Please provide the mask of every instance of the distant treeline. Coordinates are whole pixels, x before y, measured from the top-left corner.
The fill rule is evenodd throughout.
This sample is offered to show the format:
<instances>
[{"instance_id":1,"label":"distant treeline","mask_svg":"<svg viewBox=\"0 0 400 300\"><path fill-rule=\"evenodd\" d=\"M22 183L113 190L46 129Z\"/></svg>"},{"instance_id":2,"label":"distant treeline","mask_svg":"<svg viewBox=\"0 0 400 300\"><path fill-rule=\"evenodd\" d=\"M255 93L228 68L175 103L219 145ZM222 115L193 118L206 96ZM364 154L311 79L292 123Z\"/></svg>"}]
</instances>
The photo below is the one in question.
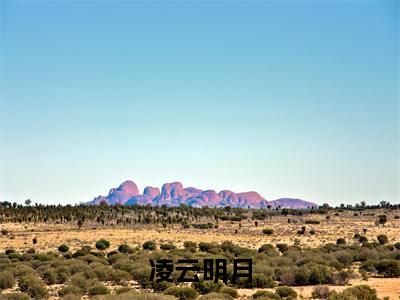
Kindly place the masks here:
<instances>
[{"instance_id":1,"label":"distant treeline","mask_svg":"<svg viewBox=\"0 0 400 300\"><path fill-rule=\"evenodd\" d=\"M226 221L239 222L244 219L261 220L281 215L286 216L290 215L297 216L316 214L328 214L329 210L338 213L348 210L356 212L371 209L400 210L400 204L393 205L388 202L383 201L378 205L369 206L364 203L355 206L343 205L333 208L326 204L317 208L301 209L278 208L256 209L250 209L227 207L190 207L186 205L181 205L176 207L160 206L142 206L136 205L130 206L112 205L114 206L104 205L95 206L89 205L43 205L39 204L31 205L21 205L5 201L0 203L0 223L12 222L23 223L39 222L50 223L61 223L76 222L78 227L82 227L86 223L97 223L101 225L111 224L116 225L155 224L185 224L206 223L209 221L217 223L221 220Z\"/></svg>"}]
</instances>

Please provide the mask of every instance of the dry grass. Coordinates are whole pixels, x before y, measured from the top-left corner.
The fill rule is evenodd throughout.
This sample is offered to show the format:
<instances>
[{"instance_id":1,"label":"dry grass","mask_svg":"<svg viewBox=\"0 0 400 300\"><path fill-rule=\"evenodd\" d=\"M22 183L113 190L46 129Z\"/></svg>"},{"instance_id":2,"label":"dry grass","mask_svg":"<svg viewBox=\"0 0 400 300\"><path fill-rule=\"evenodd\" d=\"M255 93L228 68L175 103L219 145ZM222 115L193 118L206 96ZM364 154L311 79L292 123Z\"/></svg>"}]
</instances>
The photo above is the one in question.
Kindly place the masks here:
<instances>
[{"instance_id":1,"label":"dry grass","mask_svg":"<svg viewBox=\"0 0 400 300\"><path fill-rule=\"evenodd\" d=\"M100 227L96 224L86 224L82 229L78 229L75 223L63 224L4 224L0 225L0 229L6 229L10 232L8 236L0 236L0 251L10 248L19 249L27 249L32 247L32 240L35 236L39 242L34 246L39 250L51 250L63 243L68 244L72 250L87 244L93 245L99 238L106 238L111 242L112 248L116 248L119 244L126 243L132 245L142 245L144 241L153 240L159 243L164 242L171 242L179 245L188 240L198 242L218 242L229 240L240 245L252 248L257 248L266 243L285 243L292 244L297 240L304 246L313 247L330 242L335 243L338 238L342 237L351 242L355 233L363 233L363 228L367 229L366 236L370 239L375 239L378 234L386 234L391 242L400 241L400 219L394 219L394 215L388 212L389 222L384 226L375 226L375 221L379 212L374 210L375 216L354 216L352 212L344 212L337 216L330 214L330 220L326 220L324 215L315 215L299 217L285 217L281 216L259 222L258 228L254 226L254 221L250 220L242 221L240 229L238 222L220 221L218 229L203 230L190 228L184 229L177 225L164 228L160 226L142 225L127 227L108 226ZM275 233L271 235L262 235L262 229L266 227L273 228ZM314 225L305 225L304 221L308 219L319 220L322 224ZM306 226L307 230L306 235L298 235L297 231L302 226ZM298 223L288 224L287 218ZM316 231L315 235L308 234L311 229ZM238 233L234 234L237 228Z\"/></svg>"}]
</instances>

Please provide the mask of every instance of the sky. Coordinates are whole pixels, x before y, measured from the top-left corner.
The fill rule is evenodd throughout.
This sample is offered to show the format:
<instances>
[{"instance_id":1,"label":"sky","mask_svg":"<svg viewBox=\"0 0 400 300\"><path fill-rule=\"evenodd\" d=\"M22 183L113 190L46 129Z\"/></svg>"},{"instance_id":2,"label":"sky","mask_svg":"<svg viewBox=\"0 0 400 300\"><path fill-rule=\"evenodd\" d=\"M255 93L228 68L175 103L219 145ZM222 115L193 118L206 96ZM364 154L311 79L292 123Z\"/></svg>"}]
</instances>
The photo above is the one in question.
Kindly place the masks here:
<instances>
[{"instance_id":1,"label":"sky","mask_svg":"<svg viewBox=\"0 0 400 300\"><path fill-rule=\"evenodd\" d=\"M217 190L256 191L268 200L284 197L296 197L322 204L359 203L400 202L399 47L399 1L79 1L0 1L0 201L21 202L29 198L33 203L64 204L88 201L129 179L137 183L141 191L147 185L160 187L165 182L180 181L186 186Z\"/></svg>"}]
</instances>

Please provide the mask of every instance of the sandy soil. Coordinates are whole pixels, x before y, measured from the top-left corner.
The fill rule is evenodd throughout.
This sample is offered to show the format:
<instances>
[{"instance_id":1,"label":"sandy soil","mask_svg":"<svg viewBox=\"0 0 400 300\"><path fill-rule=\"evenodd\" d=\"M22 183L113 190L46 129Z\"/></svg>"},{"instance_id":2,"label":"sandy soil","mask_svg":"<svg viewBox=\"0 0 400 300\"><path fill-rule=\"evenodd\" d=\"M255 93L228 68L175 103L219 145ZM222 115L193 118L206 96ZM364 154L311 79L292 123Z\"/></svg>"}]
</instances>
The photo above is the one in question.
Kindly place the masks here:
<instances>
[{"instance_id":1,"label":"sandy soil","mask_svg":"<svg viewBox=\"0 0 400 300\"><path fill-rule=\"evenodd\" d=\"M362 216L354 217L352 213L348 212L339 216L330 215L331 220L326 220L325 216L289 217L294 223L288 224L287 217L274 217L265 221L259 221L258 227L254 226L254 221L248 220L241 222L241 229L237 222L220 221L218 229L203 230L190 228L185 230L178 225L165 228L158 226L117 227L109 225L100 228L97 224L86 224L82 229L78 229L75 223L65 224L0 224L0 229L6 229L10 232L8 236L0 236L0 251L10 248L27 249L32 247L32 241L35 236L38 242L34 247L38 250L53 250L63 243L68 244L72 250L87 244L92 245L100 238L106 238L111 242L112 248L116 248L119 244L126 243L132 245L141 245L148 240L154 240L158 242L171 242L179 245L188 240L198 242L220 242L229 240L240 245L252 248L257 248L266 243L284 243L293 244L296 239L304 246L313 247L330 242L335 243L340 236L351 242L355 233L363 233L363 228L367 230L366 236L370 239L375 239L378 234L386 234L391 242L400 241L400 220L389 216L390 221L384 226L375 226L376 216ZM274 235L263 235L261 231L266 227L274 229ZM321 224L315 225L303 224L306 219L320 220ZM306 235L300 235L296 233L302 226L306 226L307 230ZM317 231L314 235L309 234L310 229ZM239 231L236 235L235 230Z\"/></svg>"},{"instance_id":2,"label":"sandy soil","mask_svg":"<svg viewBox=\"0 0 400 300\"><path fill-rule=\"evenodd\" d=\"M396 300L400 299L400 278L369 278L368 281L356 280L350 281L349 285L345 286L327 286L331 290L341 291L351 286L363 284L368 285L376 289L379 297L389 297L390 300ZM311 295L313 290L315 286L305 286L301 287L294 287L298 294L301 299L311 299ZM259 290L264 290L273 291L273 289L238 289L239 295L244 297L252 295Z\"/></svg>"}]
</instances>

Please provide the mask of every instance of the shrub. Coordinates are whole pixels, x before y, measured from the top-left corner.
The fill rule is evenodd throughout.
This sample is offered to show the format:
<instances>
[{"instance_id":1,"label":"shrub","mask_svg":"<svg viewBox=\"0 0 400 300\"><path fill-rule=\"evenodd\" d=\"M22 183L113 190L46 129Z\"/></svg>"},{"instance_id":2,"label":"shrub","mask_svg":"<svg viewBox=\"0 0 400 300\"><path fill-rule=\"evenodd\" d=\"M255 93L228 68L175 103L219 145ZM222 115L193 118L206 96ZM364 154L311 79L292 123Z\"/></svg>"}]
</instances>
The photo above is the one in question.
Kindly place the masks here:
<instances>
[{"instance_id":1,"label":"shrub","mask_svg":"<svg viewBox=\"0 0 400 300\"><path fill-rule=\"evenodd\" d=\"M69 247L67 245L63 244L64 245L60 245L58 248L58 251L62 253L65 253L69 251Z\"/></svg>"},{"instance_id":2,"label":"shrub","mask_svg":"<svg viewBox=\"0 0 400 300\"><path fill-rule=\"evenodd\" d=\"M321 284L330 283L332 279L332 273L329 267L325 265L317 264L319 265L314 265L310 267L310 275L309 282L312 284Z\"/></svg>"},{"instance_id":3,"label":"shrub","mask_svg":"<svg viewBox=\"0 0 400 300\"><path fill-rule=\"evenodd\" d=\"M115 293L117 294L117 295L126 293L130 292L134 292L133 291L131 287L126 287L128 286L124 287L123 287L116 289Z\"/></svg>"},{"instance_id":4,"label":"shrub","mask_svg":"<svg viewBox=\"0 0 400 300\"><path fill-rule=\"evenodd\" d=\"M383 259L377 261L373 263L374 268L378 271L377 272L385 277L400 277L400 261L392 259Z\"/></svg>"},{"instance_id":5,"label":"shrub","mask_svg":"<svg viewBox=\"0 0 400 300\"><path fill-rule=\"evenodd\" d=\"M258 253L262 253L267 252L274 249L272 245L270 244L264 244L258 249Z\"/></svg>"},{"instance_id":6,"label":"shrub","mask_svg":"<svg viewBox=\"0 0 400 300\"><path fill-rule=\"evenodd\" d=\"M385 215L378 215L378 221L377 219L378 224L382 225L384 226L387 221L387 216Z\"/></svg>"},{"instance_id":7,"label":"shrub","mask_svg":"<svg viewBox=\"0 0 400 300\"><path fill-rule=\"evenodd\" d=\"M335 292L331 292L328 299L333 300L349 299L366 300L380 300L377 296L377 291L374 289L366 285L359 285L357 286L351 287L344 290L340 293Z\"/></svg>"},{"instance_id":8,"label":"shrub","mask_svg":"<svg viewBox=\"0 0 400 300\"><path fill-rule=\"evenodd\" d=\"M297 292L293 289L289 287L285 286L281 286L277 288L275 292L276 294L277 295L284 299L290 300L291 299L296 299L297 297Z\"/></svg>"},{"instance_id":9,"label":"shrub","mask_svg":"<svg viewBox=\"0 0 400 300\"><path fill-rule=\"evenodd\" d=\"M394 245L394 246L396 249L400 250L400 242L396 242Z\"/></svg>"},{"instance_id":10,"label":"shrub","mask_svg":"<svg viewBox=\"0 0 400 300\"><path fill-rule=\"evenodd\" d=\"M1 272L0 273L0 291L1 289L5 289L12 288L15 284L15 279L14 275L11 272L5 271Z\"/></svg>"},{"instance_id":11,"label":"shrub","mask_svg":"<svg viewBox=\"0 0 400 300\"><path fill-rule=\"evenodd\" d=\"M78 295L82 295L83 293L82 289L80 287L73 285L68 285L64 287L59 291L59 296L62 297L69 294Z\"/></svg>"},{"instance_id":12,"label":"shrub","mask_svg":"<svg viewBox=\"0 0 400 300\"><path fill-rule=\"evenodd\" d=\"M47 267L41 268L39 270L41 274L42 279L44 280L46 284L51 285L56 283L57 279L57 275L54 269L46 266Z\"/></svg>"},{"instance_id":13,"label":"shrub","mask_svg":"<svg viewBox=\"0 0 400 300\"><path fill-rule=\"evenodd\" d=\"M174 244L168 243L163 243L165 244L161 244L160 247L161 250L172 250L176 249L176 246Z\"/></svg>"},{"instance_id":14,"label":"shrub","mask_svg":"<svg viewBox=\"0 0 400 300\"><path fill-rule=\"evenodd\" d=\"M127 244L123 244L118 247L118 251L122 253L133 253L133 249L128 245Z\"/></svg>"},{"instance_id":15,"label":"shrub","mask_svg":"<svg viewBox=\"0 0 400 300\"><path fill-rule=\"evenodd\" d=\"M73 285L77 286L82 289L85 290L87 287L87 279L81 273L77 273L79 274L76 274L71 277L71 281Z\"/></svg>"},{"instance_id":16,"label":"shrub","mask_svg":"<svg viewBox=\"0 0 400 300\"><path fill-rule=\"evenodd\" d=\"M156 248L156 243L153 241L148 241L143 244L143 249L146 250L155 250Z\"/></svg>"},{"instance_id":17,"label":"shrub","mask_svg":"<svg viewBox=\"0 0 400 300\"><path fill-rule=\"evenodd\" d=\"M184 248L190 250L191 252L195 252L196 251L198 246L197 243L190 241L185 241L184 244Z\"/></svg>"},{"instance_id":18,"label":"shrub","mask_svg":"<svg viewBox=\"0 0 400 300\"><path fill-rule=\"evenodd\" d=\"M268 235L272 235L274 232L275 231L271 228L266 228L262 230L263 234Z\"/></svg>"},{"instance_id":19,"label":"shrub","mask_svg":"<svg viewBox=\"0 0 400 300\"><path fill-rule=\"evenodd\" d=\"M316 234L315 233L315 230L313 229L312 229L308 232L312 235Z\"/></svg>"},{"instance_id":20,"label":"shrub","mask_svg":"<svg viewBox=\"0 0 400 300\"><path fill-rule=\"evenodd\" d=\"M96 242L95 247L99 250L104 250L110 247L110 242L104 239L100 239L100 240Z\"/></svg>"},{"instance_id":21,"label":"shrub","mask_svg":"<svg viewBox=\"0 0 400 300\"><path fill-rule=\"evenodd\" d=\"M209 252L213 249L218 249L219 247L219 245L215 243L211 243L201 242L200 244L199 242L199 247L200 251L205 252Z\"/></svg>"},{"instance_id":22,"label":"shrub","mask_svg":"<svg viewBox=\"0 0 400 300\"><path fill-rule=\"evenodd\" d=\"M256 299L271 300L280 300L281 298L281 297L269 291L265 291L261 290L259 291L258 291L252 295L252 299Z\"/></svg>"},{"instance_id":23,"label":"shrub","mask_svg":"<svg viewBox=\"0 0 400 300\"><path fill-rule=\"evenodd\" d=\"M218 292L223 286L223 285L219 280L216 284L214 281L207 281L201 280L198 282L193 283L193 287L201 294L207 294L213 292Z\"/></svg>"},{"instance_id":24,"label":"shrub","mask_svg":"<svg viewBox=\"0 0 400 300\"><path fill-rule=\"evenodd\" d=\"M252 277L252 287L259 288L271 288L275 287L275 283L271 277L264 274L259 273L255 273ZM244 280L247 281L247 280L248 279Z\"/></svg>"},{"instance_id":25,"label":"shrub","mask_svg":"<svg viewBox=\"0 0 400 300\"><path fill-rule=\"evenodd\" d=\"M326 286L317 286L313 288L312 295L311 295L313 299L327 299L329 296L330 289Z\"/></svg>"},{"instance_id":26,"label":"shrub","mask_svg":"<svg viewBox=\"0 0 400 300\"><path fill-rule=\"evenodd\" d=\"M179 287L173 286L169 288L165 291L166 296L167 295L171 295L181 300L190 299L196 299L198 296L198 292L194 289L190 287Z\"/></svg>"},{"instance_id":27,"label":"shrub","mask_svg":"<svg viewBox=\"0 0 400 300\"><path fill-rule=\"evenodd\" d=\"M8 232L9 233L7 229L1 229L1 231L0 231L2 235L6 236L7 234L8 236Z\"/></svg>"},{"instance_id":28,"label":"shrub","mask_svg":"<svg viewBox=\"0 0 400 300\"><path fill-rule=\"evenodd\" d=\"M236 289L229 287L224 287L219 290L220 293L226 294L232 297L233 298L238 298L239 296L239 295Z\"/></svg>"},{"instance_id":29,"label":"shrub","mask_svg":"<svg viewBox=\"0 0 400 300\"><path fill-rule=\"evenodd\" d=\"M209 223L199 224L193 224L193 227L197 229L210 229L214 228L214 224L210 222Z\"/></svg>"},{"instance_id":30,"label":"shrub","mask_svg":"<svg viewBox=\"0 0 400 300\"><path fill-rule=\"evenodd\" d=\"M231 300L233 299L230 295L222 293L216 293L214 292L209 294L203 295L200 297L196 299L200 300Z\"/></svg>"},{"instance_id":31,"label":"shrub","mask_svg":"<svg viewBox=\"0 0 400 300\"><path fill-rule=\"evenodd\" d=\"M25 292L30 296L35 299L43 299L47 297L47 291L45 287L39 278L34 276L35 275L27 275L20 278L19 285L21 292Z\"/></svg>"},{"instance_id":32,"label":"shrub","mask_svg":"<svg viewBox=\"0 0 400 300\"><path fill-rule=\"evenodd\" d=\"M166 281L162 281L158 282L153 282L152 285L153 290L157 292L163 292L170 287L173 286L173 283Z\"/></svg>"},{"instance_id":33,"label":"shrub","mask_svg":"<svg viewBox=\"0 0 400 300\"><path fill-rule=\"evenodd\" d=\"M312 224L316 225L320 224L320 221L316 220L305 220L305 224Z\"/></svg>"},{"instance_id":34,"label":"shrub","mask_svg":"<svg viewBox=\"0 0 400 300\"><path fill-rule=\"evenodd\" d=\"M345 245L346 244L346 240L343 238L338 238L336 242L337 245Z\"/></svg>"},{"instance_id":35,"label":"shrub","mask_svg":"<svg viewBox=\"0 0 400 300\"><path fill-rule=\"evenodd\" d=\"M89 295L105 295L110 293L108 292L110 292L108 288L102 284L98 284L91 286L88 291Z\"/></svg>"},{"instance_id":36,"label":"shrub","mask_svg":"<svg viewBox=\"0 0 400 300\"><path fill-rule=\"evenodd\" d=\"M378 242L382 245L387 244L389 241L387 236L383 234L381 234L377 236L377 238Z\"/></svg>"},{"instance_id":37,"label":"shrub","mask_svg":"<svg viewBox=\"0 0 400 300\"><path fill-rule=\"evenodd\" d=\"M120 284L127 281L131 280L131 274L125 271L121 270L116 270L112 272L112 279L114 283Z\"/></svg>"},{"instance_id":38,"label":"shrub","mask_svg":"<svg viewBox=\"0 0 400 300\"><path fill-rule=\"evenodd\" d=\"M288 245L284 243L279 243L281 244L277 244L276 246L278 250L282 253L286 252L288 249Z\"/></svg>"},{"instance_id":39,"label":"shrub","mask_svg":"<svg viewBox=\"0 0 400 300\"><path fill-rule=\"evenodd\" d=\"M22 293L10 293L6 294L2 294L0 297L1 300L28 300L32 299L26 294Z\"/></svg>"}]
</instances>

